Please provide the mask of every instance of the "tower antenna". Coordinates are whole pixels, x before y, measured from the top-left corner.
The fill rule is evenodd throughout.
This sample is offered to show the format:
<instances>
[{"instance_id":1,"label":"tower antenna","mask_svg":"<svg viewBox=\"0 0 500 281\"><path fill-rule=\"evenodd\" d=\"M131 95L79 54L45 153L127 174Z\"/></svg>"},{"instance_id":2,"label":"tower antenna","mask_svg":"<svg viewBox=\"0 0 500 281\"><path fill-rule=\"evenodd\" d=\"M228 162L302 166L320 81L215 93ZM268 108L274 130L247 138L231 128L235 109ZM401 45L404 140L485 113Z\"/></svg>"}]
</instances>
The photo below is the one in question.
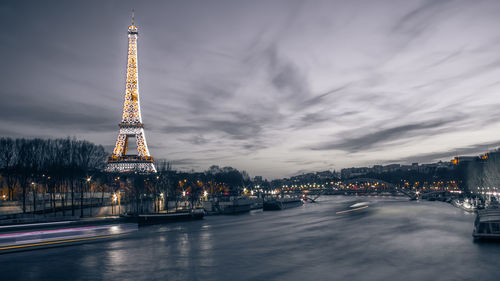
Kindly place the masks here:
<instances>
[{"instance_id":1,"label":"tower antenna","mask_svg":"<svg viewBox=\"0 0 500 281\"><path fill-rule=\"evenodd\" d=\"M135 20L135 12L133 7L132 9L132 25L135 25L134 21L135 22L134 18Z\"/></svg>"}]
</instances>

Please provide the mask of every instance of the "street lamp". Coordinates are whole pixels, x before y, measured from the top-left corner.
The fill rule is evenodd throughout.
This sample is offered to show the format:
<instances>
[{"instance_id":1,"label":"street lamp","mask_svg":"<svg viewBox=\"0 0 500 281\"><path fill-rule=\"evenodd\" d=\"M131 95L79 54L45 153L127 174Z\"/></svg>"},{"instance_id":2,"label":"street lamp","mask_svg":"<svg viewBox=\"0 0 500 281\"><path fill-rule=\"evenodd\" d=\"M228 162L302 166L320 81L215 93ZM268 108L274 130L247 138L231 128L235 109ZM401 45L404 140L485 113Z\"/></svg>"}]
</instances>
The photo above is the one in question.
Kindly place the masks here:
<instances>
[{"instance_id":1,"label":"street lamp","mask_svg":"<svg viewBox=\"0 0 500 281\"><path fill-rule=\"evenodd\" d=\"M160 198L159 209L162 210L164 209L164 203L165 205L164 198L164 194L162 191L160 194Z\"/></svg>"},{"instance_id":2,"label":"street lamp","mask_svg":"<svg viewBox=\"0 0 500 281\"><path fill-rule=\"evenodd\" d=\"M35 182L31 182L32 187L33 191L33 215L35 215L36 207L36 195Z\"/></svg>"},{"instance_id":3,"label":"street lamp","mask_svg":"<svg viewBox=\"0 0 500 281\"><path fill-rule=\"evenodd\" d=\"M114 193L112 199L113 204L112 209L112 214L115 214L115 210L116 204L118 198L116 193Z\"/></svg>"}]
</instances>

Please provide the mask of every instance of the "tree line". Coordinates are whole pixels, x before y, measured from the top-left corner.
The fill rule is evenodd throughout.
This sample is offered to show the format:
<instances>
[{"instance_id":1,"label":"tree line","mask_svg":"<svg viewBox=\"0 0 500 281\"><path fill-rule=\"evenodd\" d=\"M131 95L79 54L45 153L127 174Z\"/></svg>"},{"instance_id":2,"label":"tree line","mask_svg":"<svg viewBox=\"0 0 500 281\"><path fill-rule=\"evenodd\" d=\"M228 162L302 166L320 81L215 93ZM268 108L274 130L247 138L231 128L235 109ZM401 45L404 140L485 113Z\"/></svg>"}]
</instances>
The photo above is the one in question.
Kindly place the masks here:
<instances>
[{"instance_id":1,"label":"tree line","mask_svg":"<svg viewBox=\"0 0 500 281\"><path fill-rule=\"evenodd\" d=\"M75 192L84 193L85 179L103 169L105 162L106 154L105 149L101 146L85 141L68 138L64 139L24 139L0 138L0 170L4 185L7 189L7 196L9 200L17 199L22 201L22 211L26 212L28 194L31 192L34 208L36 208L37 194L49 194L50 205L55 209L55 194L61 194L63 204L69 199L74 207ZM72 194L70 198L65 198L68 193Z\"/></svg>"},{"instance_id":2,"label":"tree line","mask_svg":"<svg viewBox=\"0 0 500 281\"><path fill-rule=\"evenodd\" d=\"M91 207L97 203L92 201L96 193L103 194L100 203L105 202L104 197L105 192L124 195L123 200L133 205L134 212L155 212L160 211L160 202L177 201L190 201L192 206L205 196L224 195L239 195L243 188L251 183L247 173L230 167L223 167L213 166L203 172L183 172L173 170L171 164L166 161L160 161L156 163L158 172L153 174L129 173L121 174L104 172L107 154L103 146L83 140L77 140L73 138L57 139L24 139L0 138L0 176L3 192L7 200L17 200L22 206L23 213L46 211L47 204L51 207L53 214L60 209L63 213L69 209L74 217L78 208L83 217L83 207ZM43 210L36 209L42 203ZM43 203L36 200L44 200Z\"/></svg>"}]
</instances>

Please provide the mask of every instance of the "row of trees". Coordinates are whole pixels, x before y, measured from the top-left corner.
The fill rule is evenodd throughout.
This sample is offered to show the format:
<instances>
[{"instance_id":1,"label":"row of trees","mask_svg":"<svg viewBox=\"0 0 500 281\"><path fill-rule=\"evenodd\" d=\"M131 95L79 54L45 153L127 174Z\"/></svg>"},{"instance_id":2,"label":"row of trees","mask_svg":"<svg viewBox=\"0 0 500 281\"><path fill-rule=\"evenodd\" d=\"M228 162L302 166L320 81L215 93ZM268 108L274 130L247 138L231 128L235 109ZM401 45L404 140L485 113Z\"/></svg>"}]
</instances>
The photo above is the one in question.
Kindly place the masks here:
<instances>
[{"instance_id":1,"label":"row of trees","mask_svg":"<svg viewBox=\"0 0 500 281\"><path fill-rule=\"evenodd\" d=\"M106 155L104 148L86 141L71 139L22 139L0 138L0 170L4 184L7 188L7 195L9 200L16 198L22 200L22 210L26 212L27 196L30 191L34 200L38 199L37 193L48 193L55 209L55 193L63 195L62 202L66 201L65 194L70 190L72 202L76 191L84 192L85 179L102 170L104 166ZM32 206L37 206L35 201Z\"/></svg>"},{"instance_id":2,"label":"row of trees","mask_svg":"<svg viewBox=\"0 0 500 281\"><path fill-rule=\"evenodd\" d=\"M193 204L206 194L238 195L245 186L249 186L251 182L246 172L241 172L230 167L223 167L213 166L205 172L180 172L172 170L171 165L164 160L157 163L158 173L152 174L130 173L126 174L108 173L104 172L107 153L102 146L85 141L68 138L64 139L22 139L0 138L0 168L1 184L6 193L7 200L18 200L22 205L23 212L36 212L41 202L37 202L37 198L43 198L43 213L47 202L51 206L53 214L58 210L64 210L71 207L71 215L75 216L75 210L79 204L80 215L83 215L83 207L95 204L91 201L99 191L102 196L100 203L104 202L104 193L126 195L122 199L134 206L134 212L149 211L148 207L153 206L153 211L159 211L161 202L188 200ZM44 201L48 195L48 202Z\"/></svg>"}]
</instances>

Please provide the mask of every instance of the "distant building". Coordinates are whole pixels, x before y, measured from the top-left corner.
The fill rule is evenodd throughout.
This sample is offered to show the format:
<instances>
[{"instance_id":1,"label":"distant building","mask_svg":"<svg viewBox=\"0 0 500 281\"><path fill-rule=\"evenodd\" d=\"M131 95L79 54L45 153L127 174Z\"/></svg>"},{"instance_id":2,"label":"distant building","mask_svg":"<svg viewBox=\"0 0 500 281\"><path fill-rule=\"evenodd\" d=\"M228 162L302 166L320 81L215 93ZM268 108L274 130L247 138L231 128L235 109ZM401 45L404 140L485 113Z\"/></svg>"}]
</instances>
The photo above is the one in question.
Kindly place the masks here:
<instances>
[{"instance_id":1,"label":"distant building","mask_svg":"<svg viewBox=\"0 0 500 281\"><path fill-rule=\"evenodd\" d=\"M254 183L256 184L260 184L264 181L263 180L262 176L255 176L253 180Z\"/></svg>"},{"instance_id":2,"label":"distant building","mask_svg":"<svg viewBox=\"0 0 500 281\"><path fill-rule=\"evenodd\" d=\"M480 159L478 156L458 156L451 160L451 163L455 165L459 165L472 162L473 161ZM487 160L487 157L486 158Z\"/></svg>"},{"instance_id":3,"label":"distant building","mask_svg":"<svg viewBox=\"0 0 500 281\"><path fill-rule=\"evenodd\" d=\"M368 174L372 169L367 167L353 168L355 167L351 168L341 169L341 178L344 179L349 179L349 178L362 176Z\"/></svg>"}]
</instances>

